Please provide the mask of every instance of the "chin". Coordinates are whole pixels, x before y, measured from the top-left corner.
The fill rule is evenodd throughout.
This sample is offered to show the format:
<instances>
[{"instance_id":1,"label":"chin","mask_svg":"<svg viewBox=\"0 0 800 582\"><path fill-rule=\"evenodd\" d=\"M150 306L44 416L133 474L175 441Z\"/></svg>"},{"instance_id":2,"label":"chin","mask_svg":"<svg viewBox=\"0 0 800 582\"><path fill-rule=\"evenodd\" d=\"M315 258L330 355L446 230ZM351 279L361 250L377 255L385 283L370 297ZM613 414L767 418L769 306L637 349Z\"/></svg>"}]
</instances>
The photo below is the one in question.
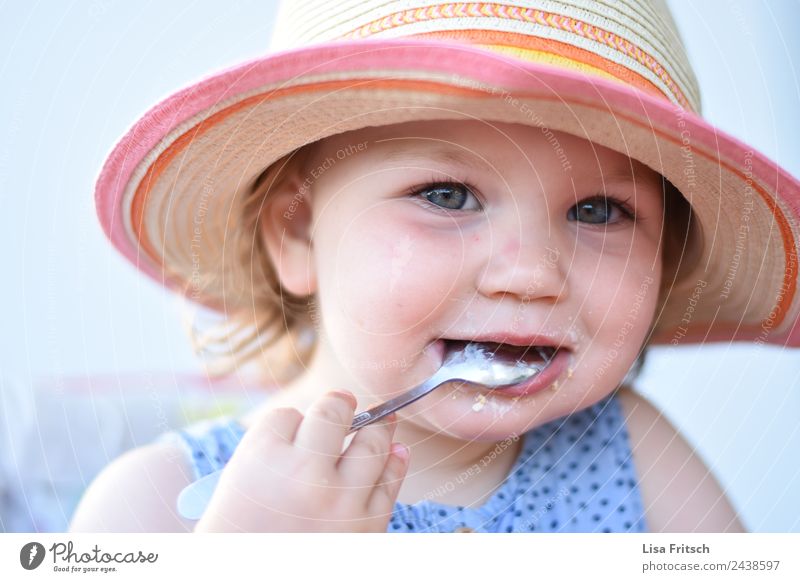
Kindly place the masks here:
<instances>
[{"instance_id":1,"label":"chin","mask_svg":"<svg viewBox=\"0 0 800 582\"><path fill-rule=\"evenodd\" d=\"M555 396L554 392L532 396L508 397L466 384L454 383L445 385L402 410L398 411L398 417L426 430L464 441L495 442L518 436L549 420L548 403Z\"/></svg>"}]
</instances>

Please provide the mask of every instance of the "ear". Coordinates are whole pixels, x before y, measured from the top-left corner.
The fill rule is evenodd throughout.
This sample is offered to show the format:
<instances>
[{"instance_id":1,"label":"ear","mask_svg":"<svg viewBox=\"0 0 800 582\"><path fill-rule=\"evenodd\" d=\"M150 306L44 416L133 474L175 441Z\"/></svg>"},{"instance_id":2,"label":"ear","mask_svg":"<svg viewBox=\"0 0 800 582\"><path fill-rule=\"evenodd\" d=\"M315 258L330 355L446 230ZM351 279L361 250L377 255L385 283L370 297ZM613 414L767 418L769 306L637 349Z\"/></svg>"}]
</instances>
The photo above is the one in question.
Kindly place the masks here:
<instances>
[{"instance_id":1,"label":"ear","mask_svg":"<svg viewBox=\"0 0 800 582\"><path fill-rule=\"evenodd\" d=\"M279 280L284 289L300 297L308 296L316 292L316 274L313 262L311 234L312 213L311 204L311 192L302 183L295 172L274 186L266 198L259 222L259 230Z\"/></svg>"}]
</instances>

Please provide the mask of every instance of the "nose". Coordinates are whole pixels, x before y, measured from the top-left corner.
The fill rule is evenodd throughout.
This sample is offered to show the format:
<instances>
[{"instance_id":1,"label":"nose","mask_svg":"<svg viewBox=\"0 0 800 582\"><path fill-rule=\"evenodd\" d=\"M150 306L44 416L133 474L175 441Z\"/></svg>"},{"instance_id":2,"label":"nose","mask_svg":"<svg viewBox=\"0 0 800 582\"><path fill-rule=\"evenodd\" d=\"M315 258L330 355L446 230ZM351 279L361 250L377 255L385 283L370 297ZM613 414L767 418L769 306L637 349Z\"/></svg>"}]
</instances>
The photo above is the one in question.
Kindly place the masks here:
<instances>
[{"instance_id":1,"label":"nose","mask_svg":"<svg viewBox=\"0 0 800 582\"><path fill-rule=\"evenodd\" d=\"M549 239L546 226L520 224L518 220L515 229L498 228L494 230L493 242L487 242L490 251L487 255L485 268L480 272L476 287L484 296L492 298L501 298L507 295L515 296L517 300L527 302L537 299L544 299L553 303L566 296L568 282L563 267L567 259L556 241Z\"/></svg>"}]
</instances>

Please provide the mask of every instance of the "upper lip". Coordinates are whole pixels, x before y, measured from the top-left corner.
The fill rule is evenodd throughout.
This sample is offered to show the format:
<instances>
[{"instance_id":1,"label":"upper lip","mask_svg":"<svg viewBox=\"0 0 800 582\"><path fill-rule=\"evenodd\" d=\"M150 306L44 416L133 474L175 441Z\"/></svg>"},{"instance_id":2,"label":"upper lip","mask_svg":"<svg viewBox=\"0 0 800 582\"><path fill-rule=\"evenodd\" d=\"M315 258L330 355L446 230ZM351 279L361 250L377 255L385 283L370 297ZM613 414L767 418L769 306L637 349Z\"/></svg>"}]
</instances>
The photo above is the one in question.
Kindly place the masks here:
<instances>
[{"instance_id":1,"label":"upper lip","mask_svg":"<svg viewBox=\"0 0 800 582\"><path fill-rule=\"evenodd\" d=\"M482 334L470 337L442 337L442 339L447 340L501 343L520 347L537 346L548 346L557 349L563 348L570 349L570 347L557 338L545 335L526 335L504 332Z\"/></svg>"}]
</instances>

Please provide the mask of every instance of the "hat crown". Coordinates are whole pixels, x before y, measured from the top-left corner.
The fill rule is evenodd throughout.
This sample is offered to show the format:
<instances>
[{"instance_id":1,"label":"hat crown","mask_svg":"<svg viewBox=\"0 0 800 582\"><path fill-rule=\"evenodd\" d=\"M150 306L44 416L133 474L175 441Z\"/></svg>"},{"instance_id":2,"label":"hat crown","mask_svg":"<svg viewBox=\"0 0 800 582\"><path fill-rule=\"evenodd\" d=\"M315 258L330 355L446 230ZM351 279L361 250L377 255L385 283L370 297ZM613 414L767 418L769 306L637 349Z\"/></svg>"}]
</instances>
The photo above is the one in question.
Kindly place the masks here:
<instances>
[{"instance_id":1,"label":"hat crown","mask_svg":"<svg viewBox=\"0 0 800 582\"><path fill-rule=\"evenodd\" d=\"M419 0L283 0L276 19L270 49L276 51L333 41L402 38L412 38L465 43L525 60L566 68L632 85L649 93L667 99L683 108L699 113L701 108L699 88L674 21L664 0L628 0L621 2L586 0L519 0L511 2L450 2Z\"/></svg>"}]
</instances>

